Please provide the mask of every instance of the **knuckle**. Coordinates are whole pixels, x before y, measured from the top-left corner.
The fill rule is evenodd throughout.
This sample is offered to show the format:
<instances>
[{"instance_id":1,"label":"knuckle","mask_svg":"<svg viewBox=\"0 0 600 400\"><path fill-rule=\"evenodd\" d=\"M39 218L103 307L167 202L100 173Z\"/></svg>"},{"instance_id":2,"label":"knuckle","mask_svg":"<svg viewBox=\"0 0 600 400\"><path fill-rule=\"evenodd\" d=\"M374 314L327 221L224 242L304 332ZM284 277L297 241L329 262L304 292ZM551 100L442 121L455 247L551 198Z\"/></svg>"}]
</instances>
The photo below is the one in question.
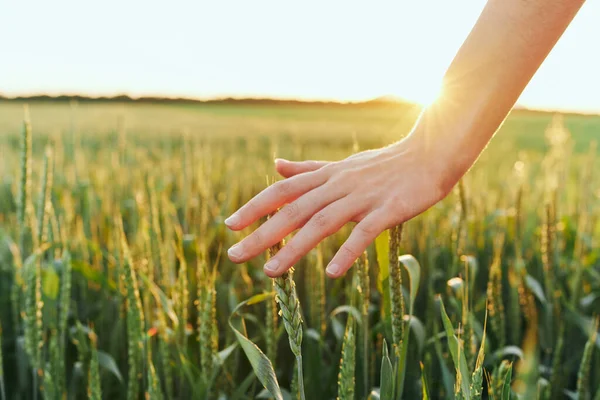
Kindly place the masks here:
<instances>
[{"instance_id":1,"label":"knuckle","mask_svg":"<svg viewBox=\"0 0 600 400\"><path fill-rule=\"evenodd\" d=\"M336 173L338 172L343 172L343 170L341 170L340 162L330 162L317 170L318 173L323 174L324 177L331 178L338 174Z\"/></svg>"},{"instance_id":2,"label":"knuckle","mask_svg":"<svg viewBox=\"0 0 600 400\"><path fill-rule=\"evenodd\" d=\"M394 220L399 223L406 221L410 217L413 212L411 208L411 204L402 196L397 195L393 197L386 203L384 208L389 215L392 215Z\"/></svg>"},{"instance_id":3,"label":"knuckle","mask_svg":"<svg viewBox=\"0 0 600 400\"><path fill-rule=\"evenodd\" d=\"M345 170L343 170L332 174L332 175L329 180L332 185L336 187L344 187L349 184L352 178L352 176L350 172Z\"/></svg>"},{"instance_id":4,"label":"knuckle","mask_svg":"<svg viewBox=\"0 0 600 400\"><path fill-rule=\"evenodd\" d=\"M345 244L340 249L346 258L354 260L357 259L360 254L349 246Z\"/></svg>"},{"instance_id":5,"label":"knuckle","mask_svg":"<svg viewBox=\"0 0 600 400\"><path fill-rule=\"evenodd\" d=\"M359 234L366 237L370 237L378 233L376 227L373 226L368 224L362 224L360 223L355 226L354 230Z\"/></svg>"},{"instance_id":6,"label":"knuckle","mask_svg":"<svg viewBox=\"0 0 600 400\"><path fill-rule=\"evenodd\" d=\"M324 212L317 212L311 219L311 223L313 227L320 229L324 228L328 225L329 221L329 219L325 214Z\"/></svg>"},{"instance_id":7,"label":"knuckle","mask_svg":"<svg viewBox=\"0 0 600 400\"><path fill-rule=\"evenodd\" d=\"M286 179L278 182L273 185L273 187L276 193L280 196L285 196L289 195L292 189L292 186L290 181Z\"/></svg>"},{"instance_id":8,"label":"knuckle","mask_svg":"<svg viewBox=\"0 0 600 400\"><path fill-rule=\"evenodd\" d=\"M300 210L299 212L299 207L296 201L293 202L285 206L282 210L287 218L289 219L287 220L293 221L297 220Z\"/></svg>"}]
</instances>

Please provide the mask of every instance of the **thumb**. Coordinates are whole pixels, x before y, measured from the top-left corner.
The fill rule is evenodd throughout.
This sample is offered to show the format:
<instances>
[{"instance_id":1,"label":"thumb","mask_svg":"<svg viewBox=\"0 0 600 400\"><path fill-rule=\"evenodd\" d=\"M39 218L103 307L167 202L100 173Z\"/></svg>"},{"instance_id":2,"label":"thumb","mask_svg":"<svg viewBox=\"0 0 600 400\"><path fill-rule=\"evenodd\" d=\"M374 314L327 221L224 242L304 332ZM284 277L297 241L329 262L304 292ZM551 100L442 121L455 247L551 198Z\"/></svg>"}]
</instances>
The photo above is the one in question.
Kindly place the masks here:
<instances>
[{"instance_id":1,"label":"thumb","mask_svg":"<svg viewBox=\"0 0 600 400\"><path fill-rule=\"evenodd\" d=\"M286 178L294 176L299 174L316 170L330 163L329 162L323 161L311 161L294 162L283 159L275 159L275 164L277 172L282 176Z\"/></svg>"}]
</instances>

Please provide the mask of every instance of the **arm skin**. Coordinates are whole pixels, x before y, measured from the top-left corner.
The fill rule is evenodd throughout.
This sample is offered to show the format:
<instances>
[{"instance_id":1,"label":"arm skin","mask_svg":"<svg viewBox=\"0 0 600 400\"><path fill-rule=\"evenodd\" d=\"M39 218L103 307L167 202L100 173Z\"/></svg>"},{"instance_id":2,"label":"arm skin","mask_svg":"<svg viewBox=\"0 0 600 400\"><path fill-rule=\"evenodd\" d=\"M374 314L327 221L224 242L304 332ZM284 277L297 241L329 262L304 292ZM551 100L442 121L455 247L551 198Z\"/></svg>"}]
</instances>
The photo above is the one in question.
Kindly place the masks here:
<instances>
[{"instance_id":1,"label":"arm skin","mask_svg":"<svg viewBox=\"0 0 600 400\"><path fill-rule=\"evenodd\" d=\"M385 148L358 153L346 159L335 162L276 160L276 168L285 179L275 183L257 195L224 222L231 230L241 230L280 207L281 211L227 251L232 262L241 263L257 256L295 230L300 230L263 268L269 277L280 276L326 237L336 232L349 221L357 222L350 236L327 266L327 275L333 278L342 276L375 238L384 230L413 218L444 198L475 161L503 121L523 90L578 11L585 0L489 0L476 24L460 49L445 75L440 99L424 110L410 134L404 139Z\"/></svg>"}]
</instances>

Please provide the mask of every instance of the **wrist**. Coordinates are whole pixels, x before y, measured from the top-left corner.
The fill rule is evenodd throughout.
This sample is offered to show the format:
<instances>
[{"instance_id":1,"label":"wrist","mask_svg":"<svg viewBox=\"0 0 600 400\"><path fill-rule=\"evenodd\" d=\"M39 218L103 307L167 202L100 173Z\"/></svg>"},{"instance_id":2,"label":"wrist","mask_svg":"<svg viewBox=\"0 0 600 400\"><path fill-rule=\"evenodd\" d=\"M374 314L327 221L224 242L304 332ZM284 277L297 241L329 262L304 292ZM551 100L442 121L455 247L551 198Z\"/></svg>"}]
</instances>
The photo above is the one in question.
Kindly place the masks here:
<instances>
[{"instance_id":1,"label":"wrist","mask_svg":"<svg viewBox=\"0 0 600 400\"><path fill-rule=\"evenodd\" d=\"M428 169L428 173L444 194L448 194L456 184L474 163L488 141L482 141L478 131L474 129L475 123L468 123L474 118L466 116L460 120L454 115L443 114L448 110L443 110L436 104L426 109L421 115L406 140L408 145L417 151L420 159Z\"/></svg>"}]
</instances>

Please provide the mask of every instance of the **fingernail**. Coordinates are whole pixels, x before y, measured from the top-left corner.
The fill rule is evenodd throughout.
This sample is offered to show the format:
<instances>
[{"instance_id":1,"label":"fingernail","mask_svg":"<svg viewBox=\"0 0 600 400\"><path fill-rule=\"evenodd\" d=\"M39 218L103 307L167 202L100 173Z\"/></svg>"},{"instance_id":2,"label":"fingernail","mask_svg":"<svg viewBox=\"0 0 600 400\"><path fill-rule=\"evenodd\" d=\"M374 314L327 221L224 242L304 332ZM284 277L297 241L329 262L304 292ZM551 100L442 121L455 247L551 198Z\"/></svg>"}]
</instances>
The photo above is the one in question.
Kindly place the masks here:
<instances>
[{"instance_id":1,"label":"fingernail","mask_svg":"<svg viewBox=\"0 0 600 400\"><path fill-rule=\"evenodd\" d=\"M329 264L326 269L327 274L334 276L337 275L340 269L339 265L335 264Z\"/></svg>"},{"instance_id":2,"label":"fingernail","mask_svg":"<svg viewBox=\"0 0 600 400\"><path fill-rule=\"evenodd\" d=\"M243 250L241 245L239 244L235 244L237 245L232 246L227 252L230 258L234 258L238 259L242 257L243 255Z\"/></svg>"},{"instance_id":3,"label":"fingernail","mask_svg":"<svg viewBox=\"0 0 600 400\"><path fill-rule=\"evenodd\" d=\"M234 213L234 214L227 218L224 222L227 226L232 226L236 225L240 222L240 218L238 214L237 216L237 213Z\"/></svg>"},{"instance_id":4,"label":"fingernail","mask_svg":"<svg viewBox=\"0 0 600 400\"><path fill-rule=\"evenodd\" d=\"M270 259L264 266L264 270L272 273L277 272L277 270L280 264L278 260L276 259Z\"/></svg>"}]
</instances>

